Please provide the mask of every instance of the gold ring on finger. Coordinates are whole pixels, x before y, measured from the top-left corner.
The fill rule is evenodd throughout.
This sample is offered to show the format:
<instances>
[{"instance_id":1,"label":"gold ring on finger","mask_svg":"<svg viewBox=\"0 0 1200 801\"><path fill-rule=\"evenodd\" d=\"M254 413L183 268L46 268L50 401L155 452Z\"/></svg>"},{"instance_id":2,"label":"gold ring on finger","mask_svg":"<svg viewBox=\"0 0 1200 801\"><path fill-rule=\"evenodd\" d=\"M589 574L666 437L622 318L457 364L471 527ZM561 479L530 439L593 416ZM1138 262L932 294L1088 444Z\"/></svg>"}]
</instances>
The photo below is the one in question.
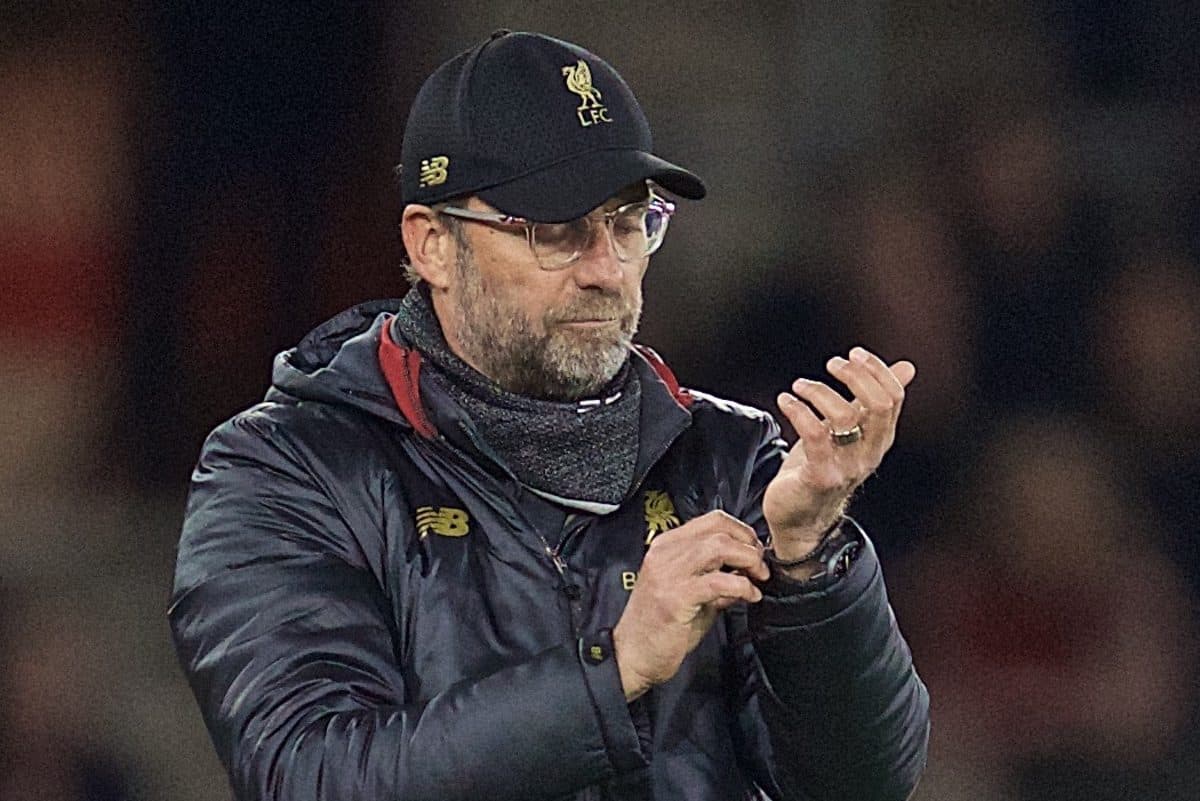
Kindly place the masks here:
<instances>
[{"instance_id":1,"label":"gold ring on finger","mask_svg":"<svg viewBox=\"0 0 1200 801\"><path fill-rule=\"evenodd\" d=\"M862 439L863 431L861 424L856 424L850 428L843 431L831 430L831 436L835 445L842 446L850 445Z\"/></svg>"}]
</instances>

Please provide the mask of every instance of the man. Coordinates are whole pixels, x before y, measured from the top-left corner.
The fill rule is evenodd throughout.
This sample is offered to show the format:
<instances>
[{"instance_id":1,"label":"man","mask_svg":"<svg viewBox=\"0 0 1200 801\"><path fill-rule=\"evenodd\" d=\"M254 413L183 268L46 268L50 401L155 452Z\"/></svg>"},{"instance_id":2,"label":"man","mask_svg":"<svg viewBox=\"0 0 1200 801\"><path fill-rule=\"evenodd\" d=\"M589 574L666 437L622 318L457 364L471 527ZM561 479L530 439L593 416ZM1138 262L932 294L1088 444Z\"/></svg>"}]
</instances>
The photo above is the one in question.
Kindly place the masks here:
<instances>
[{"instance_id":1,"label":"man","mask_svg":"<svg viewBox=\"0 0 1200 801\"><path fill-rule=\"evenodd\" d=\"M856 397L852 403L821 382L798 380L779 404L801 439L789 453L770 415L680 387L655 353L630 345L641 310L641 280L674 210L659 188L690 199L705 194L698 177L651 154L650 130L630 90L611 67L580 47L535 34L500 32L436 70L415 100L403 144L401 228L415 286L403 300L365 304L335 317L278 358L267 400L220 426L204 445L187 508L170 617L179 653L221 758L240 799L904 799L925 763L928 699L890 612L873 547L843 511L850 494L889 449L912 364L887 365L861 348L829 365Z\"/></svg>"}]
</instances>

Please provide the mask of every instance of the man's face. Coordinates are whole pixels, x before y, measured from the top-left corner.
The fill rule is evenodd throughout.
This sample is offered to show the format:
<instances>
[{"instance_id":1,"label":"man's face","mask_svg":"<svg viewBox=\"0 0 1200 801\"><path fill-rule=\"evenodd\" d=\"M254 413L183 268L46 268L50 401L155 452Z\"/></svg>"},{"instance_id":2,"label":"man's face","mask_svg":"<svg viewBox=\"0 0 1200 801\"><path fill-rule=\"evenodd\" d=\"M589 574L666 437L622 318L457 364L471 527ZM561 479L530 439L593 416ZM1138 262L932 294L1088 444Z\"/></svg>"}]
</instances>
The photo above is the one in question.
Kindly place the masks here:
<instances>
[{"instance_id":1,"label":"man's face","mask_svg":"<svg viewBox=\"0 0 1200 801\"><path fill-rule=\"evenodd\" d=\"M624 262L618 261L602 225L597 225L590 246L572 264L555 271L542 270L528 246L523 229L467 223L462 226L454 277L441 318L447 340L463 359L511 392L545 399L574 400L600 392L622 367L638 325L642 305L641 284L649 257ZM611 199L599 209L604 212L645 196L645 186L635 186ZM487 211L493 210L475 197L466 206Z\"/></svg>"}]
</instances>

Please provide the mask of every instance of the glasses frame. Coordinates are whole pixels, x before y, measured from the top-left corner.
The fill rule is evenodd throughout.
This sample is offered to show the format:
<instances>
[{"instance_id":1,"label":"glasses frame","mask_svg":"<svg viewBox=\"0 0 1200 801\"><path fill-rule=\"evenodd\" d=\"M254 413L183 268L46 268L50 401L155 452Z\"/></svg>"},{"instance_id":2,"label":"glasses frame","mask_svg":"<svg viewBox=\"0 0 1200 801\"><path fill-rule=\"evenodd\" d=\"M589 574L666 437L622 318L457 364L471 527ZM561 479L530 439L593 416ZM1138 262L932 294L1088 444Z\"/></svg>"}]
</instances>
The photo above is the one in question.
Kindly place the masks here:
<instances>
[{"instance_id":1,"label":"glasses frame","mask_svg":"<svg viewBox=\"0 0 1200 801\"><path fill-rule=\"evenodd\" d=\"M647 198L628 203L601 215L614 255L623 263L653 255L662 245L669 222L676 210L675 204L659 195L651 187ZM645 205L648 212L653 209L663 214L663 232L646 253L636 257L622 256L615 240L613 230L616 217L633 207ZM521 217L495 212L485 212L448 205L435 208L438 213L465 220L515 228L524 228L527 244L542 270L553 271L564 269L579 259L592 243L597 220L595 216L589 215L579 218L589 220L589 237L586 245L576 251L563 262L547 266L535 249L535 228L541 223Z\"/></svg>"}]
</instances>

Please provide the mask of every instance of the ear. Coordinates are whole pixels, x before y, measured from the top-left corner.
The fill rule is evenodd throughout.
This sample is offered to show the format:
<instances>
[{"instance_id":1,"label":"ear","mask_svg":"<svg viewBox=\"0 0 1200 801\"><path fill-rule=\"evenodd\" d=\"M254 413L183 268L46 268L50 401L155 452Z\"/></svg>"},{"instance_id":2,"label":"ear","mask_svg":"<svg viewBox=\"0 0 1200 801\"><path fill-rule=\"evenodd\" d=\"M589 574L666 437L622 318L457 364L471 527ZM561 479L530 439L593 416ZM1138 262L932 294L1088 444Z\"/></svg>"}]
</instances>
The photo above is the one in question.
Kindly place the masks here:
<instances>
[{"instance_id":1,"label":"ear","mask_svg":"<svg viewBox=\"0 0 1200 801\"><path fill-rule=\"evenodd\" d=\"M456 246L453 235L434 210L426 205L410 204L404 208L400 225L404 246L414 271L434 289L444 289L448 286L456 254Z\"/></svg>"}]
</instances>

